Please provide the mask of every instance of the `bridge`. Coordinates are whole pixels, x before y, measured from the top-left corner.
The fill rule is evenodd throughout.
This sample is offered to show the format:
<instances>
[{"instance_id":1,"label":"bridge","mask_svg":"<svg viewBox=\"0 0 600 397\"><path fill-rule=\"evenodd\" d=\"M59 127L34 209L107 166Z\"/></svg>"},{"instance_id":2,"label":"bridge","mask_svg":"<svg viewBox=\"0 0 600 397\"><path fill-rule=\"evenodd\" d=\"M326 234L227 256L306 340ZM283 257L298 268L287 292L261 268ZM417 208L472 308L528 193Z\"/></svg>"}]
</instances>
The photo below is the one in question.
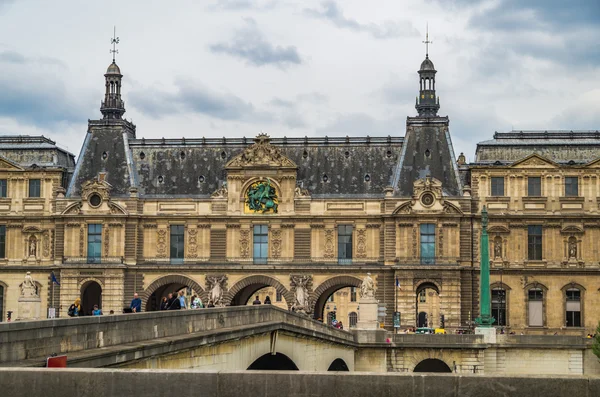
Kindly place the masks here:
<instances>
[{"instance_id":1,"label":"bridge","mask_svg":"<svg viewBox=\"0 0 600 397\"><path fill-rule=\"evenodd\" d=\"M498 344L485 344L481 335L427 335L393 334L383 330L338 330L313 319L268 305L261 305L146 313L58 319L0 324L0 367L43 367L47 357L53 354L67 354L69 367L96 368L104 367L138 369L189 369L227 371L255 369L283 369L309 371L421 372L445 372L487 374L535 373L556 374L600 374L600 365L591 351L591 341L579 337L500 335Z\"/></svg>"}]
</instances>

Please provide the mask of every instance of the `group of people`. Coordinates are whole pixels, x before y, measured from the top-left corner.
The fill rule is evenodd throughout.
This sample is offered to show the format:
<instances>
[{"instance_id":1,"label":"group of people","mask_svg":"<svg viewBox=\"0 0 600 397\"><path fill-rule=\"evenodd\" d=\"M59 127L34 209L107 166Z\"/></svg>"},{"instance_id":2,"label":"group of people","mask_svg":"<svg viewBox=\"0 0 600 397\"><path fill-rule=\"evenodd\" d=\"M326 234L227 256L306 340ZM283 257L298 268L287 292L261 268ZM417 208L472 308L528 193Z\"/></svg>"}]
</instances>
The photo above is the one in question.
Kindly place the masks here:
<instances>
[{"instance_id":1,"label":"group of people","mask_svg":"<svg viewBox=\"0 0 600 397\"><path fill-rule=\"evenodd\" d=\"M263 303L260 300L258 294L255 298L255 299L252 304L255 305L260 305ZM271 304L271 300L269 296L268 295L265 299L264 304Z\"/></svg>"},{"instance_id":2,"label":"group of people","mask_svg":"<svg viewBox=\"0 0 600 397\"><path fill-rule=\"evenodd\" d=\"M78 298L69 306L67 314L71 317L76 317L83 316L84 314L82 310L81 304L81 300L82 299ZM98 304L95 304L91 313L92 316L98 316L103 315L103 311L99 308ZM114 314L114 310L111 310L109 314Z\"/></svg>"},{"instance_id":3,"label":"group of people","mask_svg":"<svg viewBox=\"0 0 600 397\"><path fill-rule=\"evenodd\" d=\"M171 293L169 293L167 297L163 297L159 309L162 310L170 310L193 309L197 309L204 308L205 306L200 297L194 294L189 301L185 295L184 290L180 290L179 292L175 291ZM210 299L205 307L214 307L213 303Z\"/></svg>"}]
</instances>

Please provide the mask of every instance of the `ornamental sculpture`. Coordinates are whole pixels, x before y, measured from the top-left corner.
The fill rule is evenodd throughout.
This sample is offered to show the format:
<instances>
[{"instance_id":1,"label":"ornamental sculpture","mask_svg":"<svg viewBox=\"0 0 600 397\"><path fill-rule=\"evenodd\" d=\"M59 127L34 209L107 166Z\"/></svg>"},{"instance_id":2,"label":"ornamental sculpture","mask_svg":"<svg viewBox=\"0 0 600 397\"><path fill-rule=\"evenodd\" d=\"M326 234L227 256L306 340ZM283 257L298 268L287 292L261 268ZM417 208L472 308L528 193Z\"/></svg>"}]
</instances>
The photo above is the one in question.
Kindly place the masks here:
<instances>
[{"instance_id":1,"label":"ornamental sculpture","mask_svg":"<svg viewBox=\"0 0 600 397\"><path fill-rule=\"evenodd\" d=\"M217 307L224 306L223 299L223 295L227 276L223 275L207 275L206 278L206 283L208 287L209 293L209 303L211 303Z\"/></svg>"},{"instance_id":2,"label":"ornamental sculpture","mask_svg":"<svg viewBox=\"0 0 600 397\"><path fill-rule=\"evenodd\" d=\"M270 178L265 181L258 181L251 184L246 194L246 203L250 211L264 213L271 211L277 214L278 204L278 199L276 189L271 183Z\"/></svg>"},{"instance_id":3,"label":"ornamental sculpture","mask_svg":"<svg viewBox=\"0 0 600 397\"><path fill-rule=\"evenodd\" d=\"M38 293L38 288L33 279L30 272L28 271L22 284L21 285L21 296L24 297L32 297L39 296Z\"/></svg>"},{"instance_id":4,"label":"ornamental sculpture","mask_svg":"<svg viewBox=\"0 0 600 397\"><path fill-rule=\"evenodd\" d=\"M291 308L294 312L302 314L310 314L311 310L310 309L309 294L308 290L310 285L312 281L312 276L308 275L293 275L289 277L291 281L290 285L294 288L293 289L295 301Z\"/></svg>"},{"instance_id":5,"label":"ornamental sculpture","mask_svg":"<svg viewBox=\"0 0 600 397\"><path fill-rule=\"evenodd\" d=\"M360 294L361 298L374 298L375 288L373 279L369 276L372 274L368 273L367 272L367 276L363 279L361 286Z\"/></svg>"}]
</instances>

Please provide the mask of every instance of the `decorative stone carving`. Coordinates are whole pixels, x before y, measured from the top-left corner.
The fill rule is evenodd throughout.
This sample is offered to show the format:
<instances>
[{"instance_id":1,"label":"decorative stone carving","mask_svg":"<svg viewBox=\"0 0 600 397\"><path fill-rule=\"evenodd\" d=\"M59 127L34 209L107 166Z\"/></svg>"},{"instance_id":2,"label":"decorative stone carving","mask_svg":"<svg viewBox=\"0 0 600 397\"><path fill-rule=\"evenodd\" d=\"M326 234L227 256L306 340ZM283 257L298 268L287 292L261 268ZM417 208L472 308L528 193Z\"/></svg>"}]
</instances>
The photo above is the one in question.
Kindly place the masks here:
<instances>
[{"instance_id":1,"label":"decorative stone carving","mask_svg":"<svg viewBox=\"0 0 600 397\"><path fill-rule=\"evenodd\" d=\"M82 257L84 256L84 249L85 233L85 229L84 224L81 224L80 226L79 241L79 256Z\"/></svg>"},{"instance_id":2,"label":"decorative stone carving","mask_svg":"<svg viewBox=\"0 0 600 397\"><path fill-rule=\"evenodd\" d=\"M75 203L66 208L64 212L62 213L65 215L72 215L81 214L82 203Z\"/></svg>"},{"instance_id":3,"label":"decorative stone carving","mask_svg":"<svg viewBox=\"0 0 600 397\"><path fill-rule=\"evenodd\" d=\"M166 258L167 256L166 247L167 231L164 229L158 229L157 232L157 258Z\"/></svg>"},{"instance_id":4,"label":"decorative stone carving","mask_svg":"<svg viewBox=\"0 0 600 397\"><path fill-rule=\"evenodd\" d=\"M223 295L226 287L227 275L206 275L206 285L209 292L209 302L213 301L212 302L216 307L220 307L224 306L223 299Z\"/></svg>"},{"instance_id":5,"label":"decorative stone carving","mask_svg":"<svg viewBox=\"0 0 600 397\"><path fill-rule=\"evenodd\" d=\"M502 238L499 236L498 236L494 238L494 259L501 259L502 257Z\"/></svg>"},{"instance_id":6,"label":"decorative stone carving","mask_svg":"<svg viewBox=\"0 0 600 397\"><path fill-rule=\"evenodd\" d=\"M568 259L571 260L575 260L578 258L577 253L578 248L577 247L577 238L573 236L568 238Z\"/></svg>"},{"instance_id":7,"label":"decorative stone carving","mask_svg":"<svg viewBox=\"0 0 600 397\"><path fill-rule=\"evenodd\" d=\"M356 257L359 258L365 258L367 257L366 242L366 229L357 229L357 240Z\"/></svg>"},{"instance_id":8,"label":"decorative stone carving","mask_svg":"<svg viewBox=\"0 0 600 397\"><path fill-rule=\"evenodd\" d=\"M413 226L412 235L412 255L415 259L417 256L417 238L418 234L417 227L416 225Z\"/></svg>"},{"instance_id":9,"label":"decorative stone carving","mask_svg":"<svg viewBox=\"0 0 600 397\"><path fill-rule=\"evenodd\" d=\"M188 229L188 255L186 255L190 258L196 258L197 256L197 229L193 228L189 228L191 229Z\"/></svg>"},{"instance_id":10,"label":"decorative stone carving","mask_svg":"<svg viewBox=\"0 0 600 397\"><path fill-rule=\"evenodd\" d=\"M416 199L420 197L423 193L427 192L431 192L437 200L442 197L442 182L430 176L427 176L424 178L416 180L413 184L413 198Z\"/></svg>"},{"instance_id":11,"label":"decorative stone carving","mask_svg":"<svg viewBox=\"0 0 600 397\"><path fill-rule=\"evenodd\" d=\"M38 288L33 279L31 275L31 272L28 271L22 284L21 285L21 292L20 296L23 297L39 297L39 295Z\"/></svg>"},{"instance_id":12,"label":"decorative stone carving","mask_svg":"<svg viewBox=\"0 0 600 397\"><path fill-rule=\"evenodd\" d=\"M274 258L280 258L281 254L281 247L282 243L281 234L281 229L272 229L271 232L271 256Z\"/></svg>"},{"instance_id":13,"label":"decorative stone carving","mask_svg":"<svg viewBox=\"0 0 600 397\"><path fill-rule=\"evenodd\" d=\"M97 177L85 182L81 186L81 197L82 201L87 201L93 194L97 194L101 199L103 201L108 201L110 197L110 191L113 187L105 180L106 174L101 172Z\"/></svg>"},{"instance_id":14,"label":"decorative stone carving","mask_svg":"<svg viewBox=\"0 0 600 397\"><path fill-rule=\"evenodd\" d=\"M248 258L250 255L250 230L246 229L242 229L244 230L240 230L240 256L243 258Z\"/></svg>"},{"instance_id":15,"label":"decorative stone carving","mask_svg":"<svg viewBox=\"0 0 600 397\"><path fill-rule=\"evenodd\" d=\"M439 256L442 256L443 258L444 248L444 229L443 227L439 227L438 229L439 247Z\"/></svg>"},{"instance_id":16,"label":"decorative stone carving","mask_svg":"<svg viewBox=\"0 0 600 397\"><path fill-rule=\"evenodd\" d=\"M302 188L300 186L296 186L295 191L295 197L309 197L310 195L308 189Z\"/></svg>"},{"instance_id":17,"label":"decorative stone carving","mask_svg":"<svg viewBox=\"0 0 600 397\"><path fill-rule=\"evenodd\" d=\"M309 300L309 290L312 284L312 276L308 275L290 275L290 281L291 289L293 293L295 298L295 302L292 306L292 310L298 313L307 315L311 313L311 308Z\"/></svg>"},{"instance_id":18,"label":"decorative stone carving","mask_svg":"<svg viewBox=\"0 0 600 397\"><path fill-rule=\"evenodd\" d=\"M325 242L324 257L327 258L333 258L335 257L334 250L334 230L332 229L325 229Z\"/></svg>"},{"instance_id":19,"label":"decorative stone carving","mask_svg":"<svg viewBox=\"0 0 600 397\"><path fill-rule=\"evenodd\" d=\"M42 253L43 257L47 257L46 258L50 256L50 234L48 230L43 231L42 240Z\"/></svg>"},{"instance_id":20,"label":"decorative stone carving","mask_svg":"<svg viewBox=\"0 0 600 397\"><path fill-rule=\"evenodd\" d=\"M267 134L261 133L254 140L254 144L245 149L243 153L235 157L227 163L226 167L227 169L239 167L254 166L287 167L297 168L296 164L291 160L282 154L279 148L275 147L270 144L270 138Z\"/></svg>"},{"instance_id":21,"label":"decorative stone carving","mask_svg":"<svg viewBox=\"0 0 600 397\"><path fill-rule=\"evenodd\" d=\"M104 230L104 239L103 243L104 247L104 256L109 257L110 251L110 230L109 225L105 225Z\"/></svg>"},{"instance_id":22,"label":"decorative stone carving","mask_svg":"<svg viewBox=\"0 0 600 397\"><path fill-rule=\"evenodd\" d=\"M373 279L370 277L371 273L367 273L367 275L363 280L361 286L360 293L360 297L363 298L374 298L375 288Z\"/></svg>"},{"instance_id":23,"label":"decorative stone carving","mask_svg":"<svg viewBox=\"0 0 600 397\"><path fill-rule=\"evenodd\" d=\"M256 181L250 185L245 195L245 203L249 212L257 212L264 213L272 211L272 212L277 213L278 203L279 202L277 192L270 179L266 178L265 180Z\"/></svg>"},{"instance_id":24,"label":"decorative stone carving","mask_svg":"<svg viewBox=\"0 0 600 397\"><path fill-rule=\"evenodd\" d=\"M227 198L228 196L227 182L223 182L222 186L214 192L211 195L212 198Z\"/></svg>"},{"instance_id":25,"label":"decorative stone carving","mask_svg":"<svg viewBox=\"0 0 600 397\"><path fill-rule=\"evenodd\" d=\"M36 257L37 251L37 240L35 236L33 235L31 236L30 236L28 244L28 252L30 257Z\"/></svg>"}]
</instances>

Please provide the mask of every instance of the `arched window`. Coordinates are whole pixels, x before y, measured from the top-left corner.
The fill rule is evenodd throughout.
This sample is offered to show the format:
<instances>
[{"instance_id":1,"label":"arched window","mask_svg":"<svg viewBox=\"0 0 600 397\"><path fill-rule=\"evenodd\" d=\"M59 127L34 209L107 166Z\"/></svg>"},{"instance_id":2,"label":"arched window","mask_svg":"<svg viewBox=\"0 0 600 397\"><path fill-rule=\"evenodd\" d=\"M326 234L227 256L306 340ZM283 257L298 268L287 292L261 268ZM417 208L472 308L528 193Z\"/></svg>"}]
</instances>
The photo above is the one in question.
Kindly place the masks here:
<instances>
[{"instance_id":1,"label":"arched window","mask_svg":"<svg viewBox=\"0 0 600 397\"><path fill-rule=\"evenodd\" d=\"M544 292L541 288L535 287L528 290L528 325L533 327L538 326L544 326Z\"/></svg>"},{"instance_id":2,"label":"arched window","mask_svg":"<svg viewBox=\"0 0 600 397\"><path fill-rule=\"evenodd\" d=\"M351 328L356 327L358 318L358 316L356 312L351 312L349 315L349 324Z\"/></svg>"},{"instance_id":3,"label":"arched window","mask_svg":"<svg viewBox=\"0 0 600 397\"><path fill-rule=\"evenodd\" d=\"M500 287L492 289L491 293L492 307L492 315L495 320L493 325L502 326L507 326L507 313L506 306L507 299L506 290Z\"/></svg>"},{"instance_id":4,"label":"arched window","mask_svg":"<svg viewBox=\"0 0 600 397\"><path fill-rule=\"evenodd\" d=\"M570 288L566 290L566 327L581 327L581 291L577 288Z\"/></svg>"}]
</instances>

